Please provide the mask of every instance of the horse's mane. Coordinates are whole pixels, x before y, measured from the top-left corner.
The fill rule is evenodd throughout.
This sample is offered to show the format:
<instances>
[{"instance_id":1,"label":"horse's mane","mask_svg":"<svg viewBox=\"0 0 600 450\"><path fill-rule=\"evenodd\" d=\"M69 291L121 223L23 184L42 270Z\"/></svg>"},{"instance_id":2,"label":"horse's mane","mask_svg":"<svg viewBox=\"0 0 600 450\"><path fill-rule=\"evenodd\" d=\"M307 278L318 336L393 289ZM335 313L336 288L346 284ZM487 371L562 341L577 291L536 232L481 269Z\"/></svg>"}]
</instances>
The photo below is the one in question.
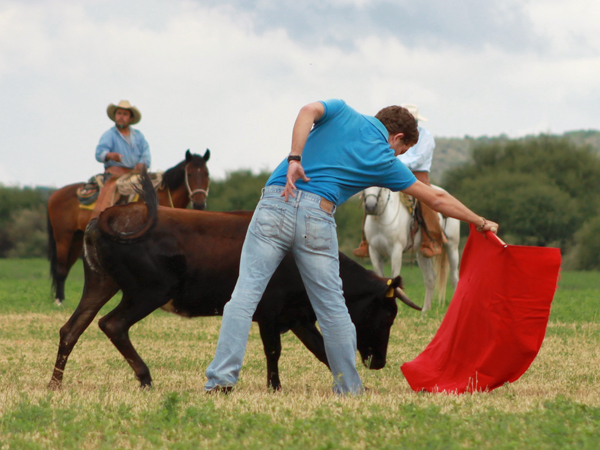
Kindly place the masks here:
<instances>
[{"instance_id":1,"label":"horse's mane","mask_svg":"<svg viewBox=\"0 0 600 450\"><path fill-rule=\"evenodd\" d=\"M163 184L171 190L174 190L180 187L184 182L185 167L187 163L187 160L183 160L182 162L164 172L163 177ZM201 156L196 154L192 154L192 158L190 162L191 163L196 166L201 167L206 164L204 158Z\"/></svg>"}]
</instances>

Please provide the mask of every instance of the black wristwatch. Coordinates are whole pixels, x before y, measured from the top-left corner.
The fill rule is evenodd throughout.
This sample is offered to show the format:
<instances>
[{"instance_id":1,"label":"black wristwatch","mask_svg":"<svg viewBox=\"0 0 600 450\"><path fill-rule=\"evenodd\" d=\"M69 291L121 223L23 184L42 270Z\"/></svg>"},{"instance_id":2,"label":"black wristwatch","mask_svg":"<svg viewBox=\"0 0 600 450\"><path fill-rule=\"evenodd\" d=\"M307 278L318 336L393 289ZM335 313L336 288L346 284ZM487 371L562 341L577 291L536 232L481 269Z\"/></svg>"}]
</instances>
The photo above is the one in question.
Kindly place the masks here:
<instances>
[{"instance_id":1,"label":"black wristwatch","mask_svg":"<svg viewBox=\"0 0 600 450\"><path fill-rule=\"evenodd\" d=\"M289 155L287 159L288 164L292 161L296 161L301 162L302 158L300 155Z\"/></svg>"}]
</instances>

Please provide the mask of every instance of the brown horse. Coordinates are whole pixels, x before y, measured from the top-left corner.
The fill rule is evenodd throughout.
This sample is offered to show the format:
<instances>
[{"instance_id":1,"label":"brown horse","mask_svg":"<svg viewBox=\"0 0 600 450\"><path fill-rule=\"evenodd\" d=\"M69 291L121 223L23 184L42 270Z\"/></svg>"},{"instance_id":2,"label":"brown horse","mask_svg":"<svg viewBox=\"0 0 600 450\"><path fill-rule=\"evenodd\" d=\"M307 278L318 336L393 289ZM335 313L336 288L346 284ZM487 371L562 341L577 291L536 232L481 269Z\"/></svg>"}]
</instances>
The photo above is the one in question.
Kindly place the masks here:
<instances>
[{"instance_id":1,"label":"brown horse","mask_svg":"<svg viewBox=\"0 0 600 450\"><path fill-rule=\"evenodd\" d=\"M76 192L84 183L76 183L64 187L54 192L48 200L48 229L49 241L48 254L50 261L50 271L56 304L60 306L65 297L64 292L65 282L71 268L81 255L83 243L84 232L92 213L91 209L81 209ZM163 173L163 182L157 190L158 201L160 205L178 208L186 208L190 202L193 209L202 210L206 208L206 200L208 195L209 175L206 163L211 155L208 149L203 156L186 152L185 160Z\"/></svg>"}]
</instances>

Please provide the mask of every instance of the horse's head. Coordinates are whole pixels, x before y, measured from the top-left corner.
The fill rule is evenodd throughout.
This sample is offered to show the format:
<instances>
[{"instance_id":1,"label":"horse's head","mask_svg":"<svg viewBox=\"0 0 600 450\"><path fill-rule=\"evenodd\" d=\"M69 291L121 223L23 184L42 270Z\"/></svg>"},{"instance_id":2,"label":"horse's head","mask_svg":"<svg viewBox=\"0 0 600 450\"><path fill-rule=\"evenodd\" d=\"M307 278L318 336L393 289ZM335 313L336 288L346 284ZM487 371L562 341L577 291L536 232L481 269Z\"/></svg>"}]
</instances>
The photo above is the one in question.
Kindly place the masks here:
<instances>
[{"instance_id":1,"label":"horse's head","mask_svg":"<svg viewBox=\"0 0 600 450\"><path fill-rule=\"evenodd\" d=\"M209 159L211 151L207 149L203 156L192 154L188 149L186 153L185 178L185 182L188 193L189 199L192 204L193 209L200 210L206 209L206 203L208 195L210 182L208 169L206 163Z\"/></svg>"},{"instance_id":2,"label":"horse's head","mask_svg":"<svg viewBox=\"0 0 600 450\"><path fill-rule=\"evenodd\" d=\"M381 202L381 198L382 188L378 187L370 187L365 189L362 194L365 213L369 215L374 215L378 213L378 208Z\"/></svg>"}]
</instances>

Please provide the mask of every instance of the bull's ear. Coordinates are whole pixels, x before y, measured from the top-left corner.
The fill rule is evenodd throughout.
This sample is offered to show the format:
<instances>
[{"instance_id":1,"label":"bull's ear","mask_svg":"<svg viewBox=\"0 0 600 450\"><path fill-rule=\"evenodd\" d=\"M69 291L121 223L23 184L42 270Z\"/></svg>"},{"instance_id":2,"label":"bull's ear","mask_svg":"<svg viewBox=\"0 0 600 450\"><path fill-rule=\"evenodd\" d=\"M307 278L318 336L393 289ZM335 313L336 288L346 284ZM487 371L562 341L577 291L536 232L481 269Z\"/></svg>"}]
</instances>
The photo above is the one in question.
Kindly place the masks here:
<instances>
[{"instance_id":1,"label":"bull's ear","mask_svg":"<svg viewBox=\"0 0 600 450\"><path fill-rule=\"evenodd\" d=\"M192 159L192 155L189 149L186 152L185 156L186 158L186 162L188 162L189 163Z\"/></svg>"},{"instance_id":2,"label":"bull's ear","mask_svg":"<svg viewBox=\"0 0 600 450\"><path fill-rule=\"evenodd\" d=\"M205 162L209 162L208 161L210 157L210 150L207 148L205 153L203 157L203 158Z\"/></svg>"}]
</instances>

